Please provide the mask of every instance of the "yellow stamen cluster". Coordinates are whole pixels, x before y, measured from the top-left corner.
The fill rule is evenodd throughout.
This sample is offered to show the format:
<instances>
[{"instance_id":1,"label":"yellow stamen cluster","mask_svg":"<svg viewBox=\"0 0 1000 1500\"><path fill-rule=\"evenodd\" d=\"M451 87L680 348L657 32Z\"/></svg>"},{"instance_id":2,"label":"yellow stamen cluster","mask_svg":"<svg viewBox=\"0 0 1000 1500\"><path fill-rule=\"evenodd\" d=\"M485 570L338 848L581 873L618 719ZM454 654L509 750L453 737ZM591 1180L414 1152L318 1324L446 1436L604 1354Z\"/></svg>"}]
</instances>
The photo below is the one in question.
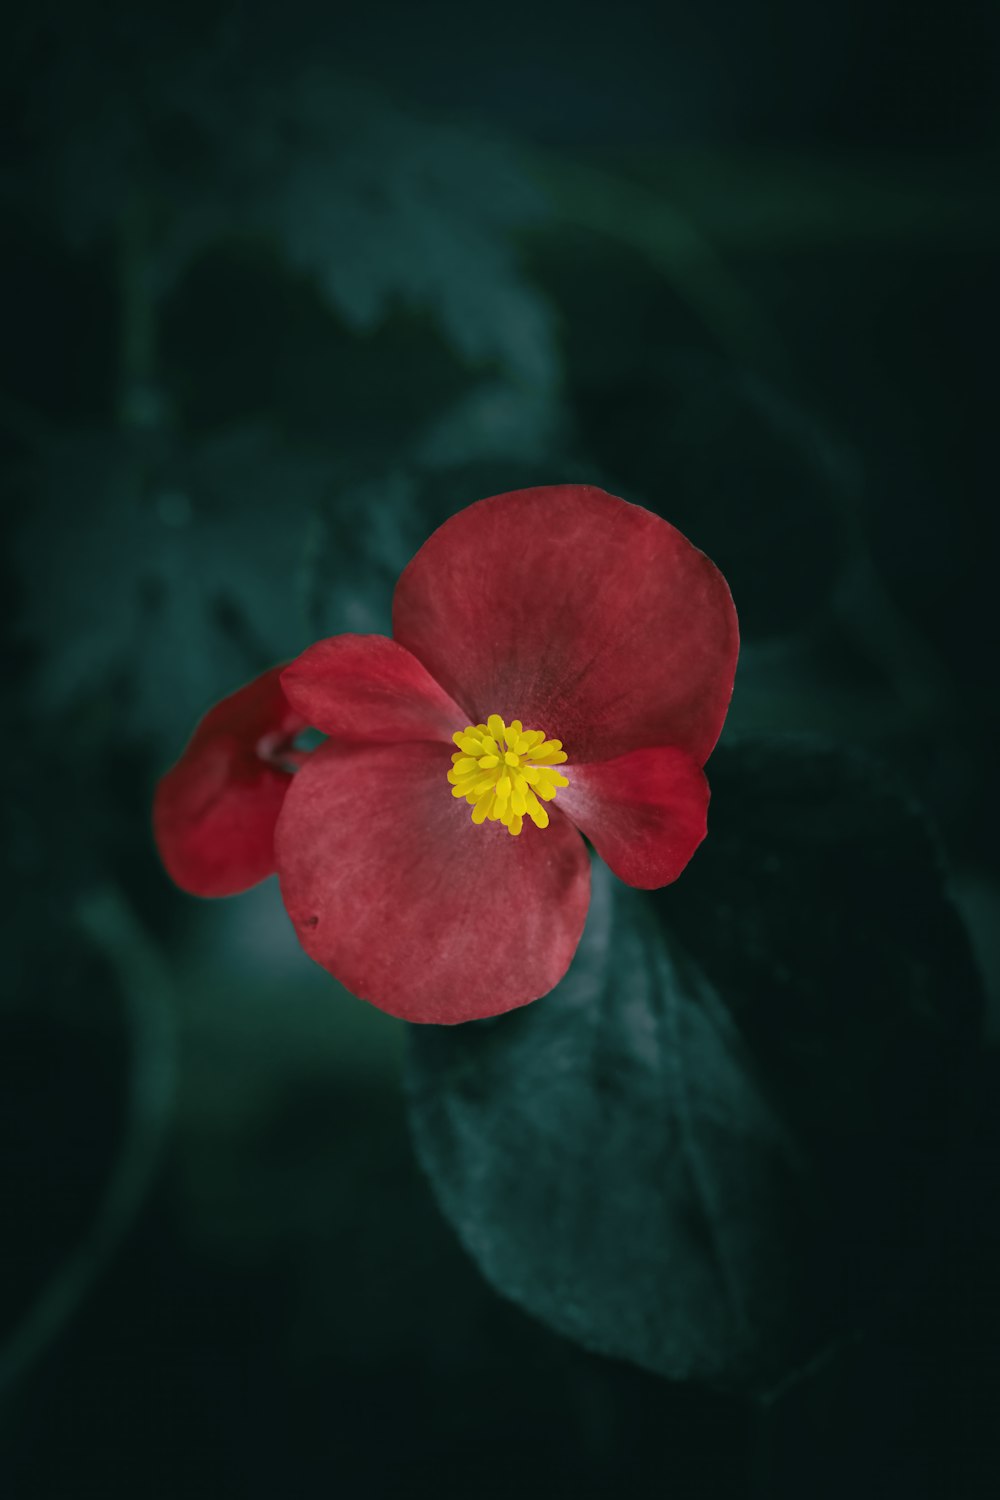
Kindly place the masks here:
<instances>
[{"instance_id":1,"label":"yellow stamen cluster","mask_svg":"<svg viewBox=\"0 0 1000 1500\"><path fill-rule=\"evenodd\" d=\"M499 715L492 714L486 724L474 725L452 735L459 752L452 756L453 764L448 776L454 798L464 798L472 807L472 822L500 821L514 837L520 834L525 814L540 828L548 826L549 816L541 801L554 800L558 788L570 785L568 779L554 768L568 759L559 739L547 740L542 730L524 730L519 719L507 726Z\"/></svg>"}]
</instances>

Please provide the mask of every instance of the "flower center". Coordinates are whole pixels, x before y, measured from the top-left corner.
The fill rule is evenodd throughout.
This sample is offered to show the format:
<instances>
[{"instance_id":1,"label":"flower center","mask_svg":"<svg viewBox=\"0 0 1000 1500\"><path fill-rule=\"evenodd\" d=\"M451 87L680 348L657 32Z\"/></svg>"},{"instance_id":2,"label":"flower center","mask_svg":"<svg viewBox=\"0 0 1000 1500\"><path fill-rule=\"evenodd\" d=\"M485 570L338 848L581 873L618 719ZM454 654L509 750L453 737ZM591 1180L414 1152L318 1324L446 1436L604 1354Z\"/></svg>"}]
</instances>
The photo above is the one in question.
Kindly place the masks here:
<instances>
[{"instance_id":1,"label":"flower center","mask_svg":"<svg viewBox=\"0 0 1000 1500\"><path fill-rule=\"evenodd\" d=\"M568 759L559 739L547 740L542 730L525 730L518 719L507 726L499 715L492 714L486 723L468 727L452 736L459 751L452 756L453 765L447 776L454 798L464 798L472 807L472 822L480 824L487 820L502 823L514 837L520 834L525 814L541 829L549 824L549 816L541 801L554 800L558 788L570 785L568 779L554 768Z\"/></svg>"}]
</instances>

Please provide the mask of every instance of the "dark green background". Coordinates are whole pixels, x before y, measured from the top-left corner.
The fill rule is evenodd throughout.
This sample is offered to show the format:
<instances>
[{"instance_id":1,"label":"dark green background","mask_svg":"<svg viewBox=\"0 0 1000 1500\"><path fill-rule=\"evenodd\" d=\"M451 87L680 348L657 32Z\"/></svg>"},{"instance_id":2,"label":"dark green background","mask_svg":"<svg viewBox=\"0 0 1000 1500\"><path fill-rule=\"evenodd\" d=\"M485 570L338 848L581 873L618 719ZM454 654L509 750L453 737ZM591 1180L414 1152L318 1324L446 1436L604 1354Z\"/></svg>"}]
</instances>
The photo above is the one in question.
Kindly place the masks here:
<instances>
[{"instance_id":1,"label":"dark green background","mask_svg":"<svg viewBox=\"0 0 1000 1500\"><path fill-rule=\"evenodd\" d=\"M1000 971L996 693L997 81L1000 19L985 6L842 5L378 6L363 12L290 0L282 5L41 5L2 24L0 431L2 435L6 923L0 958L0 1488L4 1497L441 1496L579 1495L980 1497L1000 1485L996 1006ZM440 1217L411 1153L400 1081L404 1026L347 996L299 953L273 888L206 906L175 893L157 866L147 827L151 787L215 697L326 632L387 628L393 579L431 527L464 503L508 488L587 480L661 511L713 557L731 581L746 641L727 734L803 732L874 753L935 819L988 991L985 1051L972 1072L943 1245L907 1309L762 1408L731 1392L672 1384L564 1343L489 1291ZM835 915L845 874L834 863L826 895Z\"/></svg>"}]
</instances>

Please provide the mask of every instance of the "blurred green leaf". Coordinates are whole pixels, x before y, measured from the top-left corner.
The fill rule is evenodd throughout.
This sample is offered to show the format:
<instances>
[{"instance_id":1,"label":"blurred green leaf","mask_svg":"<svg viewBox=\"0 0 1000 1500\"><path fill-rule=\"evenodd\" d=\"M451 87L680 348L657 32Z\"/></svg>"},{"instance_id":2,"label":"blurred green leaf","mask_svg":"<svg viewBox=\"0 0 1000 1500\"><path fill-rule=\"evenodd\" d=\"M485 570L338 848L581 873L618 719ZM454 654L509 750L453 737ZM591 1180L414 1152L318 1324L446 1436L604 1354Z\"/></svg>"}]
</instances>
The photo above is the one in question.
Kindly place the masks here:
<instances>
[{"instance_id":1,"label":"blurred green leaf","mask_svg":"<svg viewBox=\"0 0 1000 1500\"><path fill-rule=\"evenodd\" d=\"M115 692L111 737L151 738L163 752L178 751L197 718L213 700L283 656L294 654L307 643L300 589L314 522L331 492L334 476L328 457L290 449L263 427L230 434L181 451L153 451L135 436L98 431L63 434L49 442L26 473L27 505L16 543L25 580L21 631L42 649L34 692L43 712L66 719L83 696Z\"/></svg>"},{"instance_id":2,"label":"blurred green leaf","mask_svg":"<svg viewBox=\"0 0 1000 1500\"><path fill-rule=\"evenodd\" d=\"M36 171L28 193L41 190L44 210L77 245L110 238L139 210L150 226L148 259L141 272L153 297L162 296L208 249L235 236L270 244L290 267L309 274L331 306L356 333L370 333L399 308L428 315L456 355L469 364L496 367L535 388L551 387L559 370L550 311L519 266L516 236L547 218L546 197L528 177L519 152L482 129L460 129L416 116L323 65L219 47L189 53L143 46L126 66L84 28L76 46L51 60L37 91L31 122ZM16 177L0 178L0 192L16 202L25 189Z\"/></svg>"},{"instance_id":3,"label":"blurred green leaf","mask_svg":"<svg viewBox=\"0 0 1000 1500\"><path fill-rule=\"evenodd\" d=\"M358 332L371 332L396 308L428 312L458 356L473 364L496 363L530 384L545 387L556 377L556 358L549 309L520 273L511 235L544 219L544 198L526 178L516 153L490 137L413 118L384 99L326 70L307 67L254 87L250 98L234 87L224 97L202 77L180 82L184 109L203 136L214 168L201 193L189 190L159 252L159 275L171 279L197 249L238 229L274 241L293 267L309 272L348 325Z\"/></svg>"}]
</instances>

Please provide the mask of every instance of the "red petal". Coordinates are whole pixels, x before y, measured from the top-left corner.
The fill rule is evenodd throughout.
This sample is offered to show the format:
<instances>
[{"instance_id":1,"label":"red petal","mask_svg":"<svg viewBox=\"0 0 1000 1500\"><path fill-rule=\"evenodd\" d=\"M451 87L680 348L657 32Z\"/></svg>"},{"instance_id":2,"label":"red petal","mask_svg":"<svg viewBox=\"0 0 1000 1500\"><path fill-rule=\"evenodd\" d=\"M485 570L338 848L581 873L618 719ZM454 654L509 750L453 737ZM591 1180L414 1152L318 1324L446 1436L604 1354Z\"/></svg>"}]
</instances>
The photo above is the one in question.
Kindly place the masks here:
<instances>
[{"instance_id":1,"label":"red petal","mask_svg":"<svg viewBox=\"0 0 1000 1500\"><path fill-rule=\"evenodd\" d=\"M562 978L578 945L589 901L589 861L583 841L569 822L557 814L545 831L529 826L515 839L499 824L473 825L467 803L453 798L446 777L451 761L445 746L418 743L361 747L326 744L299 770L278 821L276 851L283 898L304 949L352 992L396 1016L412 1021L448 1024L500 1014L544 995Z\"/></svg>"},{"instance_id":2,"label":"red petal","mask_svg":"<svg viewBox=\"0 0 1000 1500\"><path fill-rule=\"evenodd\" d=\"M494 712L562 739L571 762L605 760L634 749L671 743L704 763L718 738L731 695L738 648L738 623L727 584L713 564L674 528L650 512L588 486L555 486L514 492L476 503L449 519L426 542L400 577L394 599L394 635L479 722Z\"/></svg>"},{"instance_id":3,"label":"red petal","mask_svg":"<svg viewBox=\"0 0 1000 1500\"><path fill-rule=\"evenodd\" d=\"M281 667L275 667L215 705L201 720L180 760L159 782L154 799L153 826L158 850L169 875L184 891L213 898L243 891L274 872L274 827L293 775L264 758L291 740L306 722L288 703L280 687Z\"/></svg>"},{"instance_id":4,"label":"red petal","mask_svg":"<svg viewBox=\"0 0 1000 1500\"><path fill-rule=\"evenodd\" d=\"M426 668L399 643L379 635L343 635L323 640L309 648L284 670L281 682L288 699L310 724L341 741L392 742L415 740L450 740L453 733L466 727L470 719L427 672Z\"/></svg>"},{"instance_id":5,"label":"red petal","mask_svg":"<svg viewBox=\"0 0 1000 1500\"><path fill-rule=\"evenodd\" d=\"M676 880L705 836L710 787L697 761L672 747L636 751L609 761L567 767L571 785L558 793L558 804L592 842L598 854L620 879L633 886L651 890Z\"/></svg>"}]
</instances>

